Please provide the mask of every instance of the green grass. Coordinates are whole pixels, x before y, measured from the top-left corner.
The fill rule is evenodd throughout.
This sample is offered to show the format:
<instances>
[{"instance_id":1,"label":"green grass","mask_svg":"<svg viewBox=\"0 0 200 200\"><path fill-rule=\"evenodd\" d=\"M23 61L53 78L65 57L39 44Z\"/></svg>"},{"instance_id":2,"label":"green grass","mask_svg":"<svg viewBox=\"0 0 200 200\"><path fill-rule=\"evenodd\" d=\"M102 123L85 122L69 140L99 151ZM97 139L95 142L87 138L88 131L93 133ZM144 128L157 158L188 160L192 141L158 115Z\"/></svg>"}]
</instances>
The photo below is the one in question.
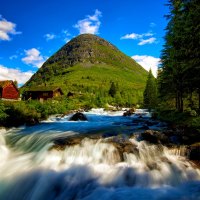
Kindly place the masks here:
<instances>
[{"instance_id":1,"label":"green grass","mask_svg":"<svg viewBox=\"0 0 200 200\"><path fill-rule=\"evenodd\" d=\"M164 110L159 112L159 118L164 121L175 124L180 126L189 127L189 128L197 130L200 134L200 116L192 116L187 112L182 112L184 113L177 112L174 110Z\"/></svg>"}]
</instances>

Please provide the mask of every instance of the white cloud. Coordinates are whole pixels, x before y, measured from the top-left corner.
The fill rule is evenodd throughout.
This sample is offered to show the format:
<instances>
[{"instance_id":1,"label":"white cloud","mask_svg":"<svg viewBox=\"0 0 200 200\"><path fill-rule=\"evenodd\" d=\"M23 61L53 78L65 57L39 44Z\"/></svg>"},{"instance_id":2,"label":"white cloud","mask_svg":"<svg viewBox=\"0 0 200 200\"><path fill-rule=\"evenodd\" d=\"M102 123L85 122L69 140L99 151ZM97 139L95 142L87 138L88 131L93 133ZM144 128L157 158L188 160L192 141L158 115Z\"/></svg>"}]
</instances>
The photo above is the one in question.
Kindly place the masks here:
<instances>
[{"instance_id":1,"label":"white cloud","mask_svg":"<svg viewBox=\"0 0 200 200\"><path fill-rule=\"evenodd\" d=\"M144 34L143 33L143 37L150 37L154 35L152 32L148 32Z\"/></svg>"},{"instance_id":2,"label":"white cloud","mask_svg":"<svg viewBox=\"0 0 200 200\"><path fill-rule=\"evenodd\" d=\"M26 57L25 55L24 59L23 57L22 60L25 64L29 64L33 66L35 66L39 68L40 68L45 61L46 61L47 57L41 55L40 51L35 48L31 48L33 49L25 50Z\"/></svg>"},{"instance_id":3,"label":"white cloud","mask_svg":"<svg viewBox=\"0 0 200 200\"><path fill-rule=\"evenodd\" d=\"M32 71L22 72L22 71L18 69L8 68L2 65L0 65L0 72L1 70L0 76L0 80L17 80L18 84L21 85L23 84L30 79L30 78L33 74L33 72Z\"/></svg>"},{"instance_id":4,"label":"white cloud","mask_svg":"<svg viewBox=\"0 0 200 200\"><path fill-rule=\"evenodd\" d=\"M138 45L142 46L141 45L156 43L155 42L157 41L155 37L152 37L154 34L150 32L146 32L148 33L139 34L135 33L127 34L121 37L120 39L131 39L136 40L138 41Z\"/></svg>"},{"instance_id":5,"label":"white cloud","mask_svg":"<svg viewBox=\"0 0 200 200\"><path fill-rule=\"evenodd\" d=\"M56 38L56 35L55 34L47 33L49 34L45 34L44 37L45 37L47 41L52 40Z\"/></svg>"},{"instance_id":6,"label":"white cloud","mask_svg":"<svg viewBox=\"0 0 200 200\"><path fill-rule=\"evenodd\" d=\"M150 32L142 33L143 34L133 33L127 34L123 36L120 38L121 40L126 39L130 39L138 41L138 45L142 45L155 43L158 40L154 37L152 37L156 34L152 33L152 31L148 31ZM151 28L152 27L156 25L153 23L150 24Z\"/></svg>"},{"instance_id":7,"label":"white cloud","mask_svg":"<svg viewBox=\"0 0 200 200\"><path fill-rule=\"evenodd\" d=\"M16 24L8 21L0 16L0 40L8 41L11 40L10 34L11 35L21 34L21 32L17 32L16 29Z\"/></svg>"},{"instance_id":8,"label":"white cloud","mask_svg":"<svg viewBox=\"0 0 200 200\"><path fill-rule=\"evenodd\" d=\"M141 39L139 43L137 44L141 46L142 46L142 45L155 43L156 39L155 37L150 37L152 38L145 39Z\"/></svg>"},{"instance_id":9,"label":"white cloud","mask_svg":"<svg viewBox=\"0 0 200 200\"><path fill-rule=\"evenodd\" d=\"M158 66L160 63L160 58L152 57L154 56L142 55L135 55L131 57L142 66L145 70L149 71L151 69L154 76L157 77L157 74Z\"/></svg>"},{"instance_id":10,"label":"white cloud","mask_svg":"<svg viewBox=\"0 0 200 200\"><path fill-rule=\"evenodd\" d=\"M145 37L153 36L154 35L150 32L146 32L148 33L140 34L135 33L127 34L126 35L121 37L120 39L131 39L136 40L141 39Z\"/></svg>"},{"instance_id":11,"label":"white cloud","mask_svg":"<svg viewBox=\"0 0 200 200\"><path fill-rule=\"evenodd\" d=\"M80 20L73 26L78 29L80 34L88 33L93 34L98 34L98 33L100 26L101 23L99 18L103 15L101 13L100 11L96 9L94 15L90 16L91 15L86 16L86 18L82 20Z\"/></svg>"},{"instance_id":12,"label":"white cloud","mask_svg":"<svg viewBox=\"0 0 200 200\"><path fill-rule=\"evenodd\" d=\"M120 39L138 39L142 36L141 35L134 33L130 33L132 34L126 34L126 35L121 37Z\"/></svg>"}]
</instances>

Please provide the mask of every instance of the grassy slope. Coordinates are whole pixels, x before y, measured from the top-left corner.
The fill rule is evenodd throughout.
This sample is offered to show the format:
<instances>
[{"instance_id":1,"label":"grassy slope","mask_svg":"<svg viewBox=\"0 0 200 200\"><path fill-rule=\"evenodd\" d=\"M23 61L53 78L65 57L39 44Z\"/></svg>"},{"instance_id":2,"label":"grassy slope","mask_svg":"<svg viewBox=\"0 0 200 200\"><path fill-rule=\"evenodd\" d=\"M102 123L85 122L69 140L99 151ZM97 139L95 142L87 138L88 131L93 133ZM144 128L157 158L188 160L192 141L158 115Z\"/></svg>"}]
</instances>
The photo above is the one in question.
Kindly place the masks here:
<instances>
[{"instance_id":1,"label":"grassy slope","mask_svg":"<svg viewBox=\"0 0 200 200\"><path fill-rule=\"evenodd\" d=\"M107 87L107 89L110 85L110 81L114 81L120 85L118 86L124 90L132 88L133 89L143 89L144 85L145 77L135 76L134 75L134 74L129 71L122 70L119 68L107 65L96 65L88 67L84 67L79 64L75 66L68 69L68 74L67 76L63 76L61 75L53 77L50 82L54 85L59 83L62 84L63 89L67 88L75 90L77 89L72 87L74 86L72 85L81 85L95 87L100 87L98 86Z\"/></svg>"}]
</instances>

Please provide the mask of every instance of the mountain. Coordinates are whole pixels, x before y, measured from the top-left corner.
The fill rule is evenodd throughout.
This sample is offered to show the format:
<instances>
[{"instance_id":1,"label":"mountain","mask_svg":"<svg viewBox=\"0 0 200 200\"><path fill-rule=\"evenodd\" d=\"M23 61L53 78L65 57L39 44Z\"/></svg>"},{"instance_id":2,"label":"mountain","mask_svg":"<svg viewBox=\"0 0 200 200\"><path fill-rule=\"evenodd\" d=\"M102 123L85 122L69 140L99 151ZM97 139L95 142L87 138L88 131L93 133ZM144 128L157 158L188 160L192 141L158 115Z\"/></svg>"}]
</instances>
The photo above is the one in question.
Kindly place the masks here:
<instances>
[{"instance_id":1,"label":"mountain","mask_svg":"<svg viewBox=\"0 0 200 200\"><path fill-rule=\"evenodd\" d=\"M23 87L25 89L43 85L52 86L60 86L65 94L71 93L76 94L81 94L82 98L91 99L100 98L104 101L115 101L109 97L109 90L112 82L115 83L116 89L116 98L123 100L126 99L126 103L137 103L138 101L142 101L142 95L148 73L134 60L123 53L113 45L107 41L95 35L89 34L82 34L71 40L47 60L43 65L31 78Z\"/></svg>"}]
</instances>

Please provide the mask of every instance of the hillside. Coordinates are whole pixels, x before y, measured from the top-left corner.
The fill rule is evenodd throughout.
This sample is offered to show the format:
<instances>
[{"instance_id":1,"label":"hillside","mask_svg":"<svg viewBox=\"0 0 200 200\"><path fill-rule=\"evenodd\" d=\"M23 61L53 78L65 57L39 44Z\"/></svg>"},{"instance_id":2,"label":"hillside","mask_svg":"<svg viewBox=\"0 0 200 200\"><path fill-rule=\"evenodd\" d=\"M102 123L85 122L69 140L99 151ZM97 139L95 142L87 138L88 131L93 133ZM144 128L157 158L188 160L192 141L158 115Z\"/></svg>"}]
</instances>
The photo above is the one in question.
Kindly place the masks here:
<instances>
[{"instance_id":1,"label":"hillside","mask_svg":"<svg viewBox=\"0 0 200 200\"><path fill-rule=\"evenodd\" d=\"M142 100L142 95L146 81L147 73L142 67L131 58L127 56L110 43L103 39L97 36L89 34L83 34L71 40L47 60L43 65L31 78L23 87L25 89L34 87L40 85L52 85L61 87L66 96L69 92L82 95L74 95L78 98L84 99L94 99L99 98L104 101L116 101L117 97L119 102L123 100L123 104L128 104L137 103ZM115 96L115 100L110 98L109 93L111 82L114 82L116 86L117 92Z\"/></svg>"}]
</instances>

